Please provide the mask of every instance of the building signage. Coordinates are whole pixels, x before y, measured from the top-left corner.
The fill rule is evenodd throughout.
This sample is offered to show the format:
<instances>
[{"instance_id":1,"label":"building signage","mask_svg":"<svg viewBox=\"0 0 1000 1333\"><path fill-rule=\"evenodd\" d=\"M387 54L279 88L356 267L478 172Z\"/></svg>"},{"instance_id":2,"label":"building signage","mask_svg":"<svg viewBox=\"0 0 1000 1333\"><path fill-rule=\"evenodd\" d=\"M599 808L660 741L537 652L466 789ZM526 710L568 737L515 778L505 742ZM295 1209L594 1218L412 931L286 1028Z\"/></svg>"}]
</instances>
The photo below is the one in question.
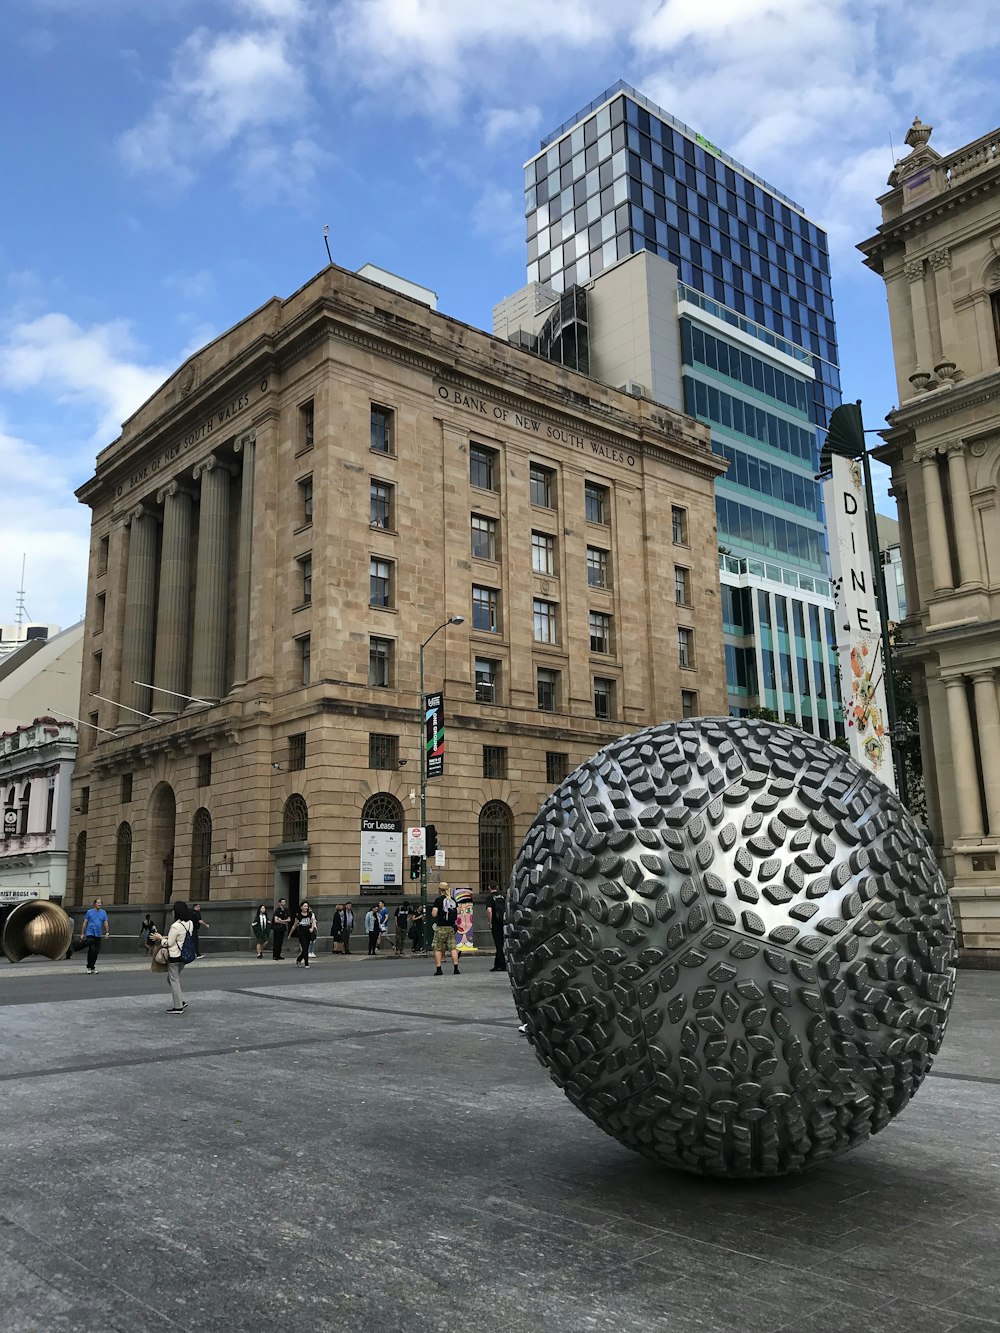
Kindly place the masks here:
<instances>
[{"instance_id":1,"label":"building signage","mask_svg":"<svg viewBox=\"0 0 1000 1333\"><path fill-rule=\"evenodd\" d=\"M126 481L116 488L116 497L120 498L138 486L158 478L161 472L182 455L217 432L222 434L225 426L240 413L250 406L252 400L267 392L269 382L264 378L260 384L235 398L204 419L173 444L162 450L158 455L130 473Z\"/></svg>"},{"instance_id":2,"label":"building signage","mask_svg":"<svg viewBox=\"0 0 1000 1333\"><path fill-rule=\"evenodd\" d=\"M427 694L425 701L425 741L426 763L425 773L427 778L441 777L444 772L445 738L443 700L443 693Z\"/></svg>"},{"instance_id":3,"label":"building signage","mask_svg":"<svg viewBox=\"0 0 1000 1333\"><path fill-rule=\"evenodd\" d=\"M362 819L361 824L361 855L359 884L363 886L402 885L402 858L403 828L402 821Z\"/></svg>"},{"instance_id":4,"label":"building signage","mask_svg":"<svg viewBox=\"0 0 1000 1333\"><path fill-rule=\"evenodd\" d=\"M635 467L636 454L592 439L563 426L548 422L531 411L522 411L494 401L482 395L464 390L448 384L440 383L435 386L438 400L472 412L497 426L511 427L524 431L545 442L565 445L605 461Z\"/></svg>"},{"instance_id":5,"label":"building signage","mask_svg":"<svg viewBox=\"0 0 1000 1333\"><path fill-rule=\"evenodd\" d=\"M837 645L846 729L853 758L895 792L896 788L887 717L880 625L874 581L874 572L866 519L866 496L859 462L833 454L831 476L823 483L823 495L829 527L831 567L836 601Z\"/></svg>"},{"instance_id":6,"label":"building signage","mask_svg":"<svg viewBox=\"0 0 1000 1333\"><path fill-rule=\"evenodd\" d=\"M3 836L10 837L16 832L18 820L18 816L17 811L11 808L5 808L3 822Z\"/></svg>"},{"instance_id":7,"label":"building signage","mask_svg":"<svg viewBox=\"0 0 1000 1333\"><path fill-rule=\"evenodd\" d=\"M39 896L38 888L7 888L0 885L0 903L7 904L16 904L24 902L37 900Z\"/></svg>"}]
</instances>

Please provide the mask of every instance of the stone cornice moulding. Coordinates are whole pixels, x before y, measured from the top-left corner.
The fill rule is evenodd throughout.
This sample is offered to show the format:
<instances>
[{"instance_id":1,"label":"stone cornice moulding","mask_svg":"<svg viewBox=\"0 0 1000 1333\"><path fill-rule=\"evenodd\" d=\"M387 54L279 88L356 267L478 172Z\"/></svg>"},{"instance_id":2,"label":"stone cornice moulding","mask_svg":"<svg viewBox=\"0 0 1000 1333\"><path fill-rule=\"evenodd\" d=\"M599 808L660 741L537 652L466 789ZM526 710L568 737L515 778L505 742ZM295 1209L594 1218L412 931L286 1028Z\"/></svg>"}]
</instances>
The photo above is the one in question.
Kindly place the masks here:
<instances>
[{"instance_id":1,"label":"stone cornice moulding","mask_svg":"<svg viewBox=\"0 0 1000 1333\"><path fill-rule=\"evenodd\" d=\"M953 416L959 412L995 400L1000 400L1000 371L994 370L942 388L903 404L886 416L891 429L906 428L912 430L919 426Z\"/></svg>"},{"instance_id":2,"label":"stone cornice moulding","mask_svg":"<svg viewBox=\"0 0 1000 1333\"><path fill-rule=\"evenodd\" d=\"M905 243L905 237L914 232L924 229L942 215L955 210L968 199L995 190L1000 184L1000 165L989 170L964 178L958 187L951 187L934 196L918 206L882 223L875 234L855 245L864 257L863 263L877 272L881 271L886 252ZM881 206L897 191L893 190L877 198L876 202Z\"/></svg>"}]
</instances>

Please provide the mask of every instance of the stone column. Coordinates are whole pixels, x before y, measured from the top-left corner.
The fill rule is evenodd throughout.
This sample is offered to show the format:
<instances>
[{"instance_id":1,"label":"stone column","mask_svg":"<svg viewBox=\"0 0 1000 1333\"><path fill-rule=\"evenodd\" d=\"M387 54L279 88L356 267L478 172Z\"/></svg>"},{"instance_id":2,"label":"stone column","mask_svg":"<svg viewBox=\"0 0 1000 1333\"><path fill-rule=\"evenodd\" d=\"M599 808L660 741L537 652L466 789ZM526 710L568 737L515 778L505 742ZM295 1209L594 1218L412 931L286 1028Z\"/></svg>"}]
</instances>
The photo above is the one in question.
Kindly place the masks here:
<instances>
[{"instance_id":1,"label":"stone column","mask_svg":"<svg viewBox=\"0 0 1000 1333\"><path fill-rule=\"evenodd\" d=\"M172 716L184 706L182 695L186 686L190 636L190 564L192 537L192 496L175 479L157 493L157 502L164 505L154 673L153 684L163 689L153 691L153 713L159 717Z\"/></svg>"},{"instance_id":2,"label":"stone column","mask_svg":"<svg viewBox=\"0 0 1000 1333\"><path fill-rule=\"evenodd\" d=\"M970 495L966 457L963 443L957 442L948 446L947 454L953 518L959 561L960 583L962 587L982 584L974 513Z\"/></svg>"},{"instance_id":3,"label":"stone column","mask_svg":"<svg viewBox=\"0 0 1000 1333\"><path fill-rule=\"evenodd\" d=\"M987 815L990 834L995 837L1000 836L1000 707L998 703L995 674L991 667L971 672L973 682L976 707L980 754L982 759Z\"/></svg>"},{"instance_id":4,"label":"stone column","mask_svg":"<svg viewBox=\"0 0 1000 1333\"><path fill-rule=\"evenodd\" d=\"M234 634L235 644L234 685L245 683L249 672L250 605L251 587L254 492L254 472L256 432L251 430L235 442L234 448L237 455L242 455L241 489Z\"/></svg>"},{"instance_id":5,"label":"stone column","mask_svg":"<svg viewBox=\"0 0 1000 1333\"><path fill-rule=\"evenodd\" d=\"M955 343L954 316L950 278L951 255L948 247L942 247L930 253L928 260L933 286L936 327L932 332L937 344L934 371L940 380L949 380L957 367L951 355Z\"/></svg>"},{"instance_id":6,"label":"stone column","mask_svg":"<svg viewBox=\"0 0 1000 1333\"><path fill-rule=\"evenodd\" d=\"M920 752L928 823L935 841L940 842L943 838L941 809L937 783L937 765L932 727L932 715L925 680L918 683L915 690L917 706Z\"/></svg>"},{"instance_id":7,"label":"stone column","mask_svg":"<svg viewBox=\"0 0 1000 1333\"><path fill-rule=\"evenodd\" d=\"M195 465L193 472L195 480L200 481L200 506L194 613L191 694L198 699L215 702L224 695L227 635L229 519L229 471L213 454Z\"/></svg>"},{"instance_id":8,"label":"stone column","mask_svg":"<svg viewBox=\"0 0 1000 1333\"><path fill-rule=\"evenodd\" d=\"M972 728L964 676L941 677L946 690L954 776L958 806L959 837L972 839L983 837L982 814Z\"/></svg>"},{"instance_id":9,"label":"stone column","mask_svg":"<svg viewBox=\"0 0 1000 1333\"><path fill-rule=\"evenodd\" d=\"M953 591L953 580L941 484L936 453L930 452L922 456L921 460L927 526L931 560L933 590L937 593Z\"/></svg>"},{"instance_id":10,"label":"stone column","mask_svg":"<svg viewBox=\"0 0 1000 1333\"><path fill-rule=\"evenodd\" d=\"M910 378L917 388L925 387L930 378L934 360L924 284L924 260L906 260L904 270L909 286L911 321L915 340L916 362Z\"/></svg>"},{"instance_id":11,"label":"stone column","mask_svg":"<svg viewBox=\"0 0 1000 1333\"><path fill-rule=\"evenodd\" d=\"M130 533L128 550L121 664L121 699L126 708L150 712L150 692L148 688L153 670L156 605L156 516L140 504L128 512L125 521ZM118 729L139 726L138 712L127 712Z\"/></svg>"}]
</instances>

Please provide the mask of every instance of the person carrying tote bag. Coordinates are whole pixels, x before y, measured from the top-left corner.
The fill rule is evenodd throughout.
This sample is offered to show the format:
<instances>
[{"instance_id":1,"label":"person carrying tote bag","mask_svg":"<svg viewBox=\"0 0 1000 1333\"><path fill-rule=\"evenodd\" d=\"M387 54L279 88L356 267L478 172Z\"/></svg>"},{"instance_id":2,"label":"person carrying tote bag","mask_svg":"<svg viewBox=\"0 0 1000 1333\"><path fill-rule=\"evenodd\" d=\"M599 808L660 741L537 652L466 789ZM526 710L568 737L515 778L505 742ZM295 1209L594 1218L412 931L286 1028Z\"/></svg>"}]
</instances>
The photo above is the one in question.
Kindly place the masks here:
<instances>
[{"instance_id":1,"label":"person carrying tote bag","mask_svg":"<svg viewBox=\"0 0 1000 1333\"><path fill-rule=\"evenodd\" d=\"M150 941L158 946L154 953L154 963L166 962L168 983L173 1006L166 1011L171 1014L181 1014L189 1007L183 997L180 978L185 962L184 953L192 950L191 938L193 929L187 904L181 900L173 904L174 919L165 937L156 931L150 933Z\"/></svg>"}]
</instances>

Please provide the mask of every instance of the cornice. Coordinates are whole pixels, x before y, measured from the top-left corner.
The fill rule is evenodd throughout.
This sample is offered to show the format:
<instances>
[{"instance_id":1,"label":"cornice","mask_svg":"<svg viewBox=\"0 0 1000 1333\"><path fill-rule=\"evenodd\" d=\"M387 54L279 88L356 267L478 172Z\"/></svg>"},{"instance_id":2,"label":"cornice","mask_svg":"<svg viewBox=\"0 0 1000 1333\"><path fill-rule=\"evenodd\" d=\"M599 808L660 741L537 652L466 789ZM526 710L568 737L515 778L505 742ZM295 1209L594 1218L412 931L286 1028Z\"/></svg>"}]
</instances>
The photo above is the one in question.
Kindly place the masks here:
<instances>
[{"instance_id":1,"label":"cornice","mask_svg":"<svg viewBox=\"0 0 1000 1333\"><path fill-rule=\"evenodd\" d=\"M925 228L937 218L960 207L966 200L980 193L987 193L1000 186L1000 166L969 176L957 187L950 186L918 206L908 209L899 216L881 224L874 235L857 244L856 248L864 255L864 263L878 273L882 271L881 258L887 250L904 243L905 238ZM877 200L880 204L895 192L891 191Z\"/></svg>"},{"instance_id":2,"label":"cornice","mask_svg":"<svg viewBox=\"0 0 1000 1333\"><path fill-rule=\"evenodd\" d=\"M937 390L905 403L888 414L886 418L893 430L900 429L912 430L922 425L952 417L961 412L1000 399L1000 369Z\"/></svg>"}]
</instances>

